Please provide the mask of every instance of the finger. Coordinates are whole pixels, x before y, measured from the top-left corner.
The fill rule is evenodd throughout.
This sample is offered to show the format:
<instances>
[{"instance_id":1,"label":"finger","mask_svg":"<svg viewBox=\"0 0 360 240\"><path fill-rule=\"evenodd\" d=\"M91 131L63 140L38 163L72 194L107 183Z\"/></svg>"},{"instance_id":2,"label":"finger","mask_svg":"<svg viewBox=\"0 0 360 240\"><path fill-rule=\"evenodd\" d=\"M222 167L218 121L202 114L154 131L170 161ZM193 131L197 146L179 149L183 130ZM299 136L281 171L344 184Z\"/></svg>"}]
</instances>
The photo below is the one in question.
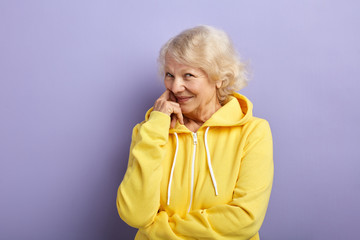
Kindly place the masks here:
<instances>
[{"instance_id":1,"label":"finger","mask_svg":"<svg viewBox=\"0 0 360 240\"><path fill-rule=\"evenodd\" d=\"M160 98L156 100L153 107L154 111L158 111L166 113L168 112L165 112L166 110L166 101L162 99L160 99Z\"/></svg>"},{"instance_id":2,"label":"finger","mask_svg":"<svg viewBox=\"0 0 360 240\"><path fill-rule=\"evenodd\" d=\"M153 110L155 111L159 111L164 113L170 116L173 112L174 107L177 107L171 104L175 102L171 102L160 98L155 101L155 102Z\"/></svg>"},{"instance_id":3,"label":"finger","mask_svg":"<svg viewBox=\"0 0 360 240\"><path fill-rule=\"evenodd\" d=\"M184 125L183 115L182 115L181 111L175 115L177 116L177 117L180 123L180 124Z\"/></svg>"},{"instance_id":4,"label":"finger","mask_svg":"<svg viewBox=\"0 0 360 240\"><path fill-rule=\"evenodd\" d=\"M169 100L175 102L177 102L176 98L174 94L174 93L169 90Z\"/></svg>"},{"instance_id":5,"label":"finger","mask_svg":"<svg viewBox=\"0 0 360 240\"><path fill-rule=\"evenodd\" d=\"M182 112L180 107L179 104L175 103L171 104L173 105L173 115L174 113L181 124L184 124Z\"/></svg>"},{"instance_id":6,"label":"finger","mask_svg":"<svg viewBox=\"0 0 360 240\"><path fill-rule=\"evenodd\" d=\"M176 113L174 112L178 110L175 110L179 108L179 107L178 103L173 102L169 101L167 101L166 104L166 109L167 113L171 114L170 115L174 113Z\"/></svg>"},{"instance_id":7,"label":"finger","mask_svg":"<svg viewBox=\"0 0 360 240\"><path fill-rule=\"evenodd\" d=\"M174 112L174 107L172 106L167 106L166 110L167 112L167 114L169 114L170 117Z\"/></svg>"},{"instance_id":8,"label":"finger","mask_svg":"<svg viewBox=\"0 0 360 240\"><path fill-rule=\"evenodd\" d=\"M173 114L171 118L171 122L170 126L171 128L175 128L176 123L177 119Z\"/></svg>"},{"instance_id":9,"label":"finger","mask_svg":"<svg viewBox=\"0 0 360 240\"><path fill-rule=\"evenodd\" d=\"M167 88L164 93L158 98L161 99L169 100L169 98L170 92Z\"/></svg>"}]
</instances>

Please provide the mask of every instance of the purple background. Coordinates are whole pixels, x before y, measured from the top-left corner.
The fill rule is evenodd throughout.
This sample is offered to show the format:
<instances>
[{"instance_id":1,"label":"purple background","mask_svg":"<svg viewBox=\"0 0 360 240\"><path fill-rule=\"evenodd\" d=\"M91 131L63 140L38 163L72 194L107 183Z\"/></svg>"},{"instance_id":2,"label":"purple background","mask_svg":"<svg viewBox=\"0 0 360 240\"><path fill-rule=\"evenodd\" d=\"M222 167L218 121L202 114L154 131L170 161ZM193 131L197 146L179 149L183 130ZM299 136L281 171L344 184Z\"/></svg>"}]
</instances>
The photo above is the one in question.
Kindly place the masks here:
<instances>
[{"instance_id":1,"label":"purple background","mask_svg":"<svg viewBox=\"0 0 360 240\"><path fill-rule=\"evenodd\" d=\"M157 75L156 57L162 44L183 29L200 24L214 25L228 32L244 60L248 61L252 70L252 81L246 89L239 91L253 100L255 115L267 119L272 127L274 142L275 178L267 216L260 232L262 240L357 239L360 213L360 141L359 84L360 66L360 6L359 1L322 1L318 0L288 1L189 0L175 1L84 1L30 1L2 0L0 4L0 226L0 239L13 240L133 239L136 230L127 226L118 216L115 204L116 191L125 171L132 127L144 117L145 112L164 89Z\"/></svg>"}]
</instances>

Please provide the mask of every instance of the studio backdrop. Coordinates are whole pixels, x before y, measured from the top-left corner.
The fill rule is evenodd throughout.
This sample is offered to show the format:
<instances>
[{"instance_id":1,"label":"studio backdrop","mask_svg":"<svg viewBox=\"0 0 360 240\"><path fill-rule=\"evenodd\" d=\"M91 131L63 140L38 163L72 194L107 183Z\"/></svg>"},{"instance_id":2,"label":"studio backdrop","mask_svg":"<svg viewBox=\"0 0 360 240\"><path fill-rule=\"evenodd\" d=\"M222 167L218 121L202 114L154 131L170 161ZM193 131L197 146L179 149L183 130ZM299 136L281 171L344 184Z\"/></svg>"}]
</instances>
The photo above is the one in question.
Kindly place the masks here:
<instances>
[{"instance_id":1,"label":"studio backdrop","mask_svg":"<svg viewBox=\"0 0 360 240\"><path fill-rule=\"evenodd\" d=\"M163 83L157 72L157 58L160 47L171 37L187 28L202 24L211 25L224 30L229 34L241 57L249 65L251 81L247 87L240 91L254 103L254 115L268 120L273 133L275 174L273 188L267 213L260 234L261 240L358 239L360 188L360 127L359 98L360 54L360 3L354 0L248 1L229 0L223 1L208 0L88 1L2 0L0 7L0 240L68 240L133 239L136 231L121 220L116 209L116 192L126 170L132 128L144 118L145 113L164 90Z\"/></svg>"}]
</instances>

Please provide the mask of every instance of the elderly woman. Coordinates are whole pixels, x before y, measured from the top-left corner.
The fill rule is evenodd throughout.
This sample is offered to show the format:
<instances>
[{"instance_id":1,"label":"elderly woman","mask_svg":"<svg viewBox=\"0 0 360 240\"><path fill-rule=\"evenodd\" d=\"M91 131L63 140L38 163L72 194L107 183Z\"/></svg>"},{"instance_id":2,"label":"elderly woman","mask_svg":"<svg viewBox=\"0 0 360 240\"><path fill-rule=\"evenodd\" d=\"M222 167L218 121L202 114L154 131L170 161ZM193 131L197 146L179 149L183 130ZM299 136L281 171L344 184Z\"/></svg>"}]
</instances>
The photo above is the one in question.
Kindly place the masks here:
<instances>
[{"instance_id":1,"label":"elderly woman","mask_svg":"<svg viewBox=\"0 0 360 240\"><path fill-rule=\"evenodd\" d=\"M160 51L159 62L166 90L155 102L154 106L146 114L145 120L134 127L127 171L118 189L117 206L120 217L129 225L139 229L135 239L232 239L238 240L259 239L258 232L265 216L272 186L273 176L272 137L268 121L252 116L252 103L245 97L235 92L246 85L247 77L244 64L240 62L228 36L222 31L208 26L200 26L184 31L167 42Z\"/></svg>"}]
</instances>

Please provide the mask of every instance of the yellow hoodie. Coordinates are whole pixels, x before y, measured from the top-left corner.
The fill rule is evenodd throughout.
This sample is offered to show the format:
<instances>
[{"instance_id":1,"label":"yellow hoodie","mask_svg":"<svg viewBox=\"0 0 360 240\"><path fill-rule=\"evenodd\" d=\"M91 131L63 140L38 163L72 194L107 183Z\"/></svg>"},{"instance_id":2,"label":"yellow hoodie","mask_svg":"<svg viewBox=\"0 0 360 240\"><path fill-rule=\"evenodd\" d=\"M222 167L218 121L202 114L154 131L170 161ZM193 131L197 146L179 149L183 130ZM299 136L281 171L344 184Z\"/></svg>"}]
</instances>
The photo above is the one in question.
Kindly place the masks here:
<instances>
[{"instance_id":1,"label":"yellow hoodie","mask_svg":"<svg viewBox=\"0 0 360 240\"><path fill-rule=\"evenodd\" d=\"M209 118L195 134L178 122L174 129L170 129L170 116L151 109L147 112L145 121L134 127L127 171L119 187L117 197L117 206L120 217L129 225L139 229L135 239L219 239L254 240L259 239L258 232L265 216L272 186L273 176L273 159L271 130L267 121L252 116L252 103L244 96L234 93L230 100Z\"/></svg>"}]
</instances>

